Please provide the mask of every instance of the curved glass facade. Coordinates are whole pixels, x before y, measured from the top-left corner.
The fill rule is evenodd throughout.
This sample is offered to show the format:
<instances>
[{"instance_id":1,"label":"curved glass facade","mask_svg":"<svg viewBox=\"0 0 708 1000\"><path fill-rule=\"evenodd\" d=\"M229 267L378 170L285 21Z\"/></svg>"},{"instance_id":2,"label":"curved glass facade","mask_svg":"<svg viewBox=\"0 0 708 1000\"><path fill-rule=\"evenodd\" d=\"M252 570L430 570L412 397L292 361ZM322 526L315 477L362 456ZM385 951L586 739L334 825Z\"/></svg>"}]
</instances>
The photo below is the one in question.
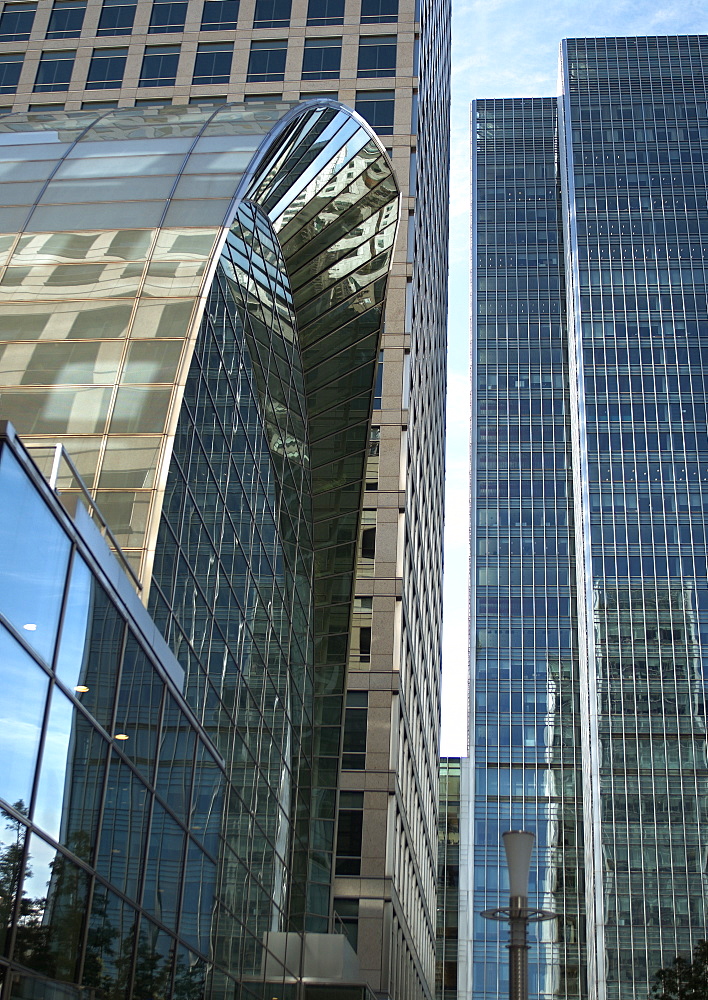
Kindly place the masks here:
<instances>
[{"instance_id":1,"label":"curved glass facade","mask_svg":"<svg viewBox=\"0 0 708 1000\"><path fill-rule=\"evenodd\" d=\"M272 955L265 961L266 935L293 930L330 931L334 838L349 628L376 368L387 279L398 220L398 188L380 143L355 115L332 102L254 111L230 106L68 117L53 122L35 114L4 123L9 177L25 155L24 168L43 175L29 206L6 216L6 265L0 286L20 288L0 317L5 325L0 415L11 418L29 445L60 439L74 456L143 585L143 596L184 670L184 695L199 727L216 747L226 773L223 807L205 790L216 824L210 862L216 893L208 917L206 996L261 995L267 963L269 979L295 982L300 972ZM119 176L139 177L119 228ZM27 148L38 153L38 165L27 168Z\"/></svg>"}]
</instances>

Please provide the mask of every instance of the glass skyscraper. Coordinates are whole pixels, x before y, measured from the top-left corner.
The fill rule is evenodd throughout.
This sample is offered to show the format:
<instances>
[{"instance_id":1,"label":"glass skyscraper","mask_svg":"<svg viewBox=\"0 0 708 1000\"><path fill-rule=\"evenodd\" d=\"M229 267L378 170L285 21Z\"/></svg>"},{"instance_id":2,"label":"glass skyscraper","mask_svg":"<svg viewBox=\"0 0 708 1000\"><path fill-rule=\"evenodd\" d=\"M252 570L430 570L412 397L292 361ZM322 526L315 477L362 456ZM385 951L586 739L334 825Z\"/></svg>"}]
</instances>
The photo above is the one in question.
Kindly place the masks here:
<instances>
[{"instance_id":1,"label":"glass skyscraper","mask_svg":"<svg viewBox=\"0 0 708 1000\"><path fill-rule=\"evenodd\" d=\"M532 931L530 991L541 997L645 1000L655 973L706 935L708 762L703 655L707 603L708 445L704 364L708 331L706 287L708 114L708 36L566 40L561 49L561 98L479 101L473 108L473 352L474 366L473 453L472 700L475 777L473 995L479 1000L502 997L508 989L503 929L481 917L481 910L504 904L508 891L499 837L506 828L531 828L537 837L531 876L531 900L560 916Z\"/></svg>"}]
</instances>

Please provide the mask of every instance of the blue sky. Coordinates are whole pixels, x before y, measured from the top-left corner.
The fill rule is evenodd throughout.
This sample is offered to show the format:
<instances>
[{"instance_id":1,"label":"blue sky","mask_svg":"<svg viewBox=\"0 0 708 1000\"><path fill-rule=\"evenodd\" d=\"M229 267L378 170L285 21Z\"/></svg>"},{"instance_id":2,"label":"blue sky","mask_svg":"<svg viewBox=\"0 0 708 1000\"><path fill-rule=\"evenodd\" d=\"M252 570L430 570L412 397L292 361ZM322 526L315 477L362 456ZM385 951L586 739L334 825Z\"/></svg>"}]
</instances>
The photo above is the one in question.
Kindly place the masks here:
<instances>
[{"instance_id":1,"label":"blue sky","mask_svg":"<svg viewBox=\"0 0 708 1000\"><path fill-rule=\"evenodd\" d=\"M554 96L557 92L558 44L563 37L697 33L708 33L708 0L644 0L602 0L453 0L452 147L447 497L443 663L442 751L446 755L466 754L467 623L468 521L466 514L468 505L469 321L469 106L472 99L532 96Z\"/></svg>"}]
</instances>

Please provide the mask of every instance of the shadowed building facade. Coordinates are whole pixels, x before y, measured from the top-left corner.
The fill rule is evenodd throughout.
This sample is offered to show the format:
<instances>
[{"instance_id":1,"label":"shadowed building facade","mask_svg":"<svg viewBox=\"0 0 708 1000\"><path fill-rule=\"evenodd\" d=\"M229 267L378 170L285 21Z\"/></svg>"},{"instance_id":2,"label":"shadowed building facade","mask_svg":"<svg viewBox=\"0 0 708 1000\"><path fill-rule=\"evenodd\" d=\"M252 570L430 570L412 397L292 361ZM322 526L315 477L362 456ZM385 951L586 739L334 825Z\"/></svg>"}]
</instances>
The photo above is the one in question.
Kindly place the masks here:
<instances>
[{"instance_id":1,"label":"shadowed building facade","mask_svg":"<svg viewBox=\"0 0 708 1000\"><path fill-rule=\"evenodd\" d=\"M688 37L568 39L561 48L561 98L479 101L474 105L474 316L473 498L475 550L472 577L474 798L474 997L486 1000L507 995L506 956L498 927L482 919L480 911L503 904L508 890L499 839L503 830L525 828L537 833L530 888L534 904L562 915L532 931L531 992L543 997L637 1000L646 997L657 969L690 950L705 935L706 755L703 654L706 575L707 462L705 363L708 316L705 285L706 238L707 38Z\"/></svg>"}]
</instances>

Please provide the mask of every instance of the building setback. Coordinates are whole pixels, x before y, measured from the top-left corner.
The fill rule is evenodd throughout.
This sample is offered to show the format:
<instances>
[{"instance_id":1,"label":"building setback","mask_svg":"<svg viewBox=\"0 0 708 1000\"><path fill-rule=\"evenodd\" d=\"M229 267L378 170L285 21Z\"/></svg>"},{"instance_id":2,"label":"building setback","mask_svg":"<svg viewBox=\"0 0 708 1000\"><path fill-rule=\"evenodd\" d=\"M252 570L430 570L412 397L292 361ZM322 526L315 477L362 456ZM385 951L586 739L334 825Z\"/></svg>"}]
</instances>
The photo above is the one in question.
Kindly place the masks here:
<instances>
[{"instance_id":1,"label":"building setback","mask_svg":"<svg viewBox=\"0 0 708 1000\"><path fill-rule=\"evenodd\" d=\"M425 998L432 994L434 976L436 823L445 368L449 74L449 5L442 0L242 0L203 0L126 4L56 0L52 9L8 1L0 14L0 58L7 111L30 112L31 129L82 130L116 107L136 110L134 138L168 138L226 112L223 102L246 101L252 136L265 137L298 101L313 98L332 115L342 101L370 122L390 156L402 195L400 225L390 265L369 424L364 490L339 527L357 534L357 567L353 587L334 556L320 571L341 578L336 612L291 618L300 645L273 645L274 620L248 620L249 646L234 635L238 657L294 656L294 667L309 655L337 661L332 687L323 681L317 691L320 732L314 759L325 794L313 796L319 814L301 818L324 843L313 847L304 870L294 868L288 887L311 931L327 931L334 920L357 948L362 979L385 996ZM116 244L117 262L148 263L129 322L145 345L130 345L136 360L154 332L165 341L174 322L191 331L186 354L138 361L121 354L121 370L138 379L127 393L115 385L105 402L113 414L125 406L124 449L136 466L131 476L102 444L95 455L83 429L65 441L140 576L151 612L194 681L224 666L210 645L213 616L221 629L233 610L221 585L205 600L193 568L210 572L214 531L202 509L210 490L189 485L212 461L213 441L199 427L205 398L227 412L231 404L204 391L212 378L223 381L205 326L197 349L208 352L190 368L201 308L221 338L234 305L203 278L216 259L198 245L198 231L210 228L197 206L176 236L181 266L177 274L159 262L165 248L139 244L150 224L136 200L148 200L175 165L151 167L145 157L138 182L127 174L114 181L115 214L110 227L144 233L127 249ZM127 303L117 303L84 328L61 293L33 309L51 316L56 338L78 341L58 371L47 353L24 373L12 322L5 328L0 415L11 418L23 438L64 439L63 433L35 418L27 398L35 396L38 415L47 414L47 381L73 414L105 405L85 340L114 338ZM349 247L360 259L335 265L357 316L382 300L385 278L371 264L356 305L350 265L369 267L359 250L371 233L353 233ZM234 196L226 176L203 183L196 160L177 188L154 196L195 201ZM67 252L67 243L27 244L26 265L99 260L79 239ZM260 487L249 479L268 446L269 431L258 447L244 451L244 434L228 434L224 450L237 453L244 493ZM295 402L299 373L270 372L258 390L276 394L268 419L280 423L283 398ZM246 837L242 869L227 876L240 886L260 883L261 858L254 829ZM245 171L257 146L241 137L216 172ZM19 230L38 191L16 189L8 233ZM79 232L74 207L41 223L40 234ZM57 201L78 206L86 167L67 182ZM240 558L249 567L272 542L256 533ZM312 293L322 278L307 272L308 250L301 247L295 266ZM323 464L361 443L342 438L317 457ZM286 460L294 460L298 429L280 427ZM370 358L361 355L361 367L351 374L353 393L365 388ZM273 729L253 737L249 760L266 752ZM139 474L171 449L172 463L154 477ZM159 395L174 364L180 364L175 396ZM28 319L28 344L55 336ZM238 560L228 569L248 591L250 571ZM257 685L250 711L260 714L268 693ZM270 236L261 252L269 262L281 252ZM29 391L14 407L9 404L18 382ZM373 344L377 331L365 321L358 328ZM312 213L308 238L327 217ZM157 279L155 304L150 305L150 270ZM208 692L197 685L191 695L205 705ZM110 345L103 345L101 364L112 365ZM193 295L191 319L179 311ZM352 463L339 470L349 488ZM321 367L322 390L334 373ZM281 753L298 756L294 746L283 743ZM109 117L95 128L107 137ZM280 205L262 206L275 219ZM303 499L302 483L288 484ZM333 641L317 641L320 627ZM238 306L251 306L250 289ZM227 389L241 402L238 384ZM106 297L96 284L89 296Z\"/></svg>"},{"instance_id":2,"label":"building setback","mask_svg":"<svg viewBox=\"0 0 708 1000\"><path fill-rule=\"evenodd\" d=\"M479 101L473 107L473 367L476 389L473 417L473 451L472 698L475 777L473 996L485 1000L507 995L505 930L481 917L481 911L502 904L508 891L499 838L505 829L531 828L538 837L531 874L531 898L560 917L532 932L531 992L540 997L644 1000L657 970L705 936L706 779L708 775L702 657L708 511L708 447L704 366L708 328L705 263L708 234L705 163L708 147L708 36L566 40L561 48L561 98Z\"/></svg>"}]
</instances>

